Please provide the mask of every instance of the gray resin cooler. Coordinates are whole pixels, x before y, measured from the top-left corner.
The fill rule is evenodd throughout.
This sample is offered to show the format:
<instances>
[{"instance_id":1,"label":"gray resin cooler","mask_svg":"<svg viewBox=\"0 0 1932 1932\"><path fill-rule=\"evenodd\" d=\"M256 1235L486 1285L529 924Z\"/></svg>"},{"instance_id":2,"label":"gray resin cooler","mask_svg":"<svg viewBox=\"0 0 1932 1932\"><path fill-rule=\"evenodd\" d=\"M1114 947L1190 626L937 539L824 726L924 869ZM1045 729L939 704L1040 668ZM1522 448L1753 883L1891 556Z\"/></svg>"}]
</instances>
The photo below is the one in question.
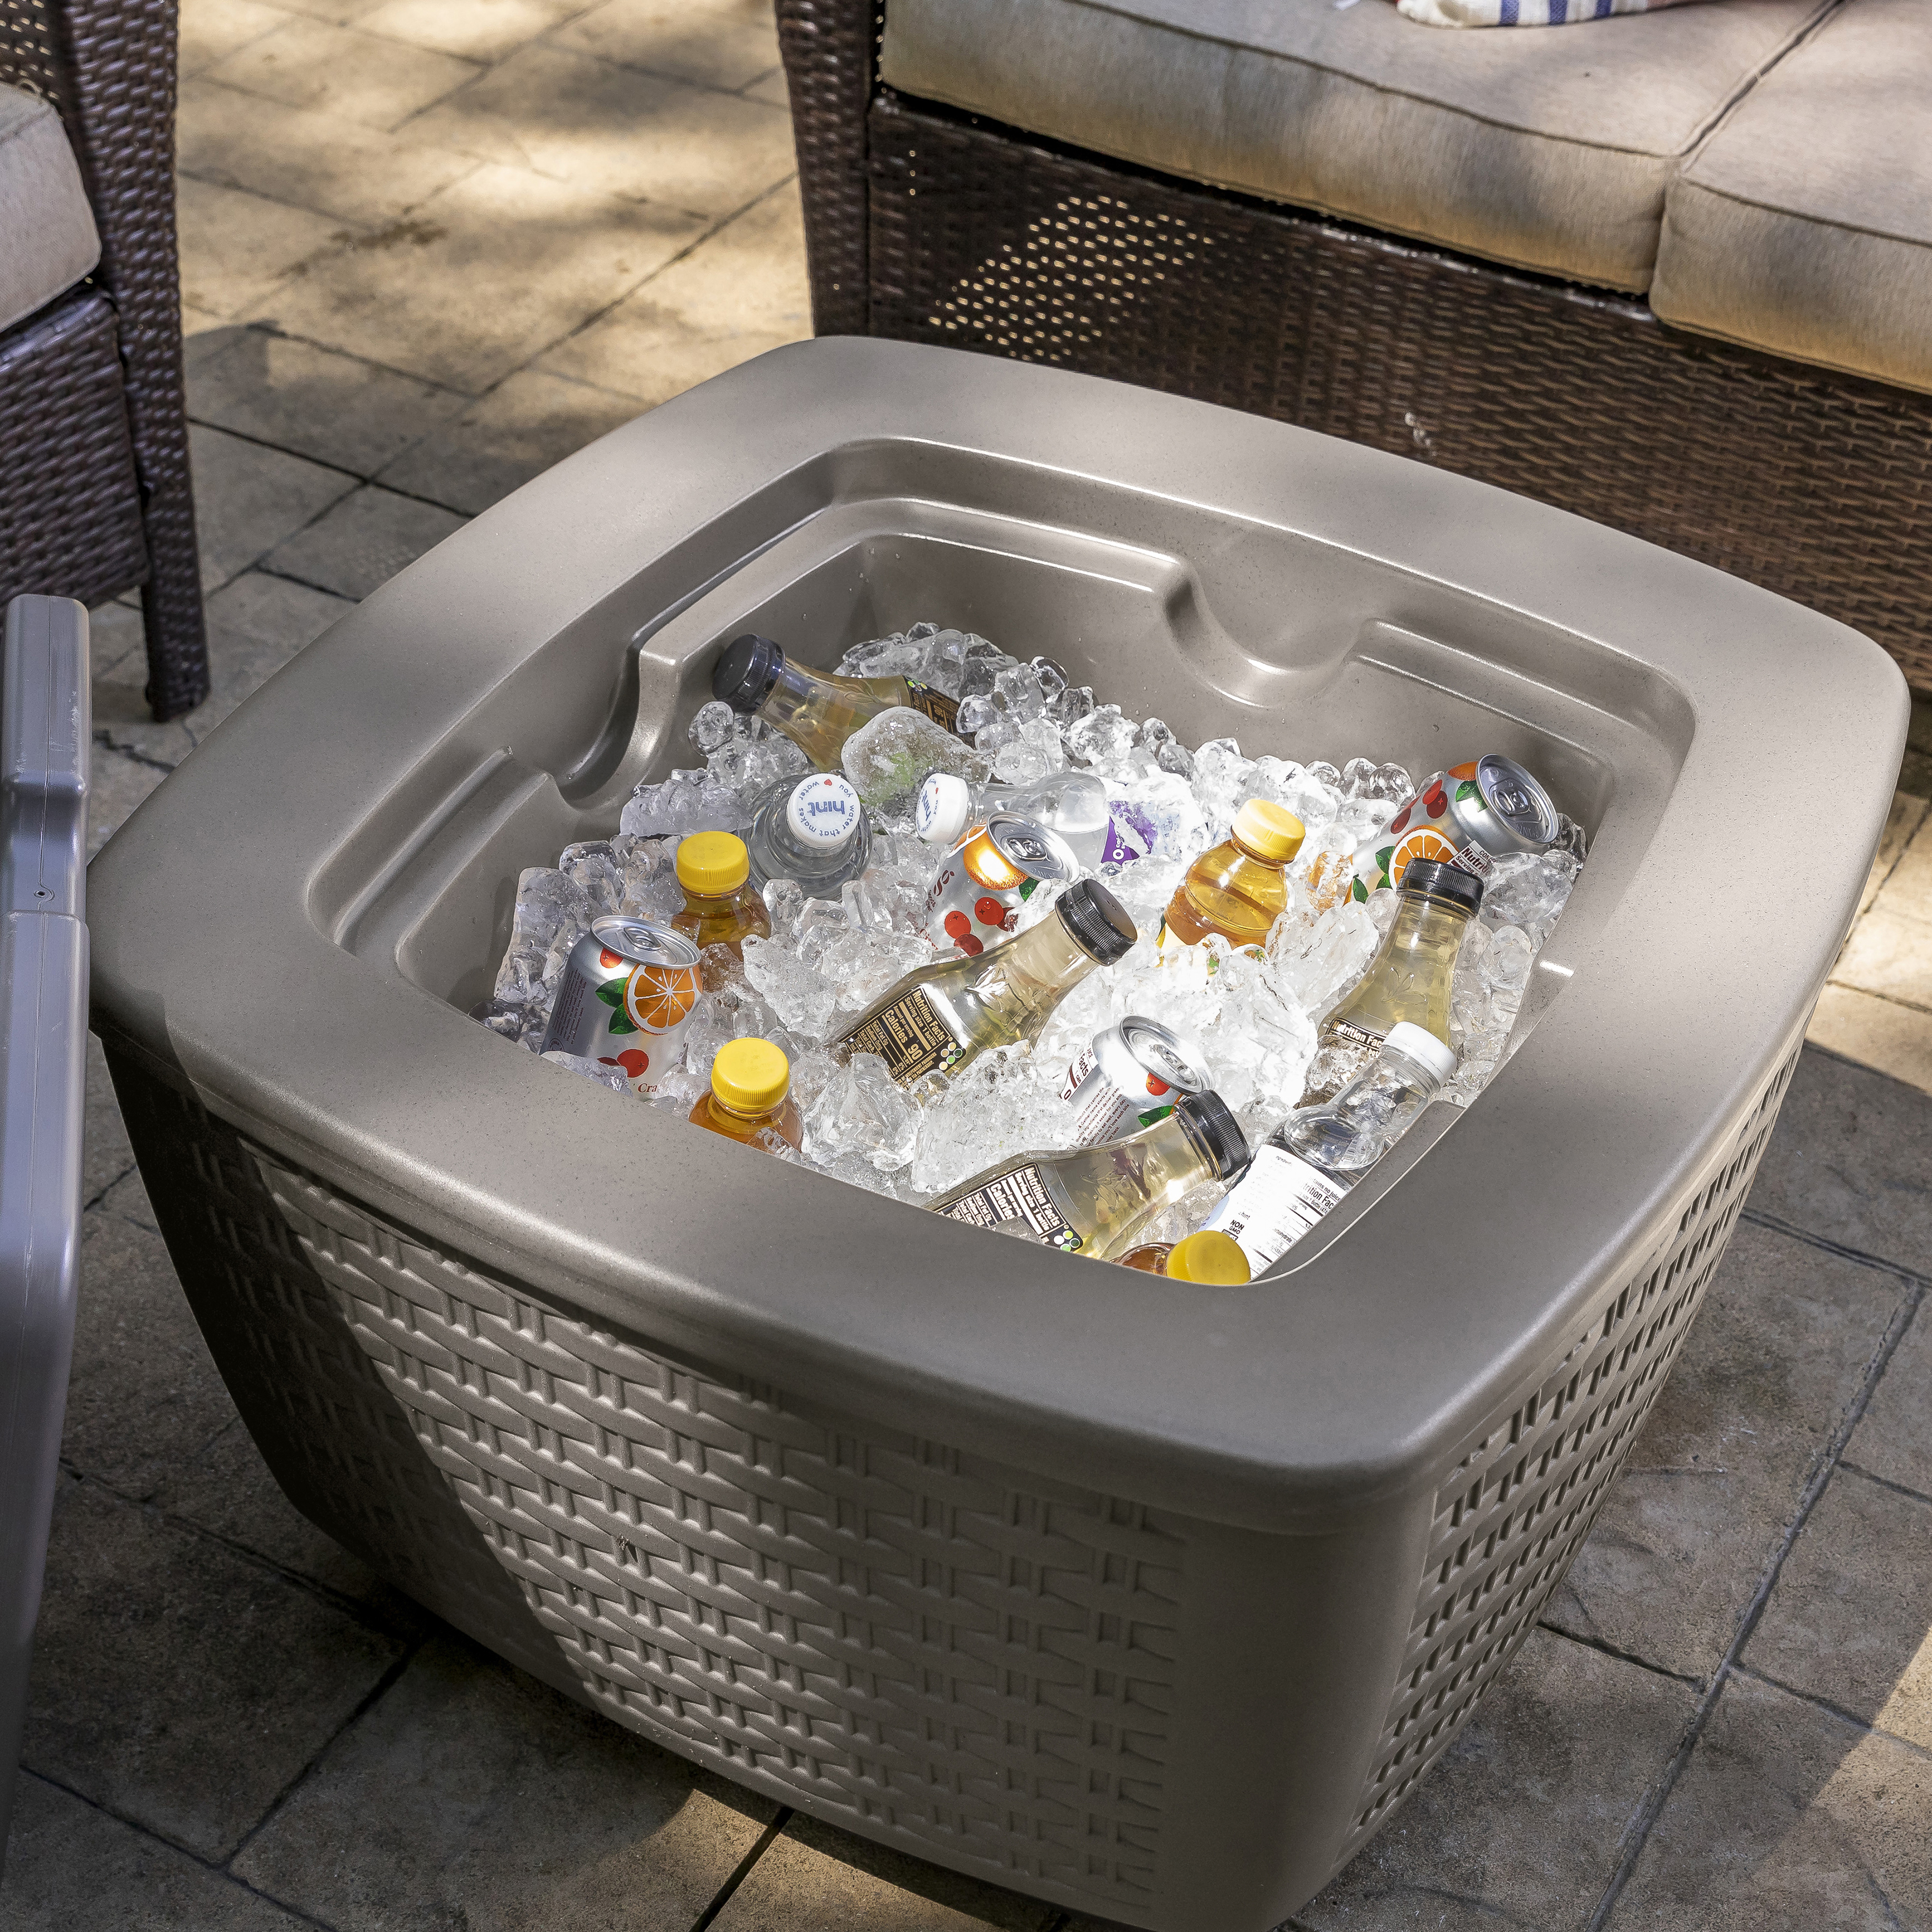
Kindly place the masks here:
<instances>
[{"instance_id":1,"label":"gray resin cooler","mask_svg":"<svg viewBox=\"0 0 1932 1932\"><path fill-rule=\"evenodd\" d=\"M1390 456L1185 400L940 349L835 339L778 350L607 436L447 540L300 655L141 807L94 868L94 1012L152 1198L212 1352L280 1484L309 1516L456 1625L621 1723L788 1804L965 1871L1140 1926L1258 1932L1295 1909L1390 1815L1511 1654L1563 1572L1678 1350L1748 1186L1886 815L1907 714L1900 674L1868 640L1808 610L1609 530ZM1524 759L1594 835L1591 860L1526 999L1520 1047L1466 1116L1439 1106L1286 1269L1241 1290L1196 1289L1006 1242L771 1161L545 1066L467 1019L506 944L518 871L614 827L632 785L678 764L720 643L754 627L822 666L850 644L928 616L1055 658L1133 715L1304 759L1368 752L1425 772L1493 748Z\"/></svg>"}]
</instances>

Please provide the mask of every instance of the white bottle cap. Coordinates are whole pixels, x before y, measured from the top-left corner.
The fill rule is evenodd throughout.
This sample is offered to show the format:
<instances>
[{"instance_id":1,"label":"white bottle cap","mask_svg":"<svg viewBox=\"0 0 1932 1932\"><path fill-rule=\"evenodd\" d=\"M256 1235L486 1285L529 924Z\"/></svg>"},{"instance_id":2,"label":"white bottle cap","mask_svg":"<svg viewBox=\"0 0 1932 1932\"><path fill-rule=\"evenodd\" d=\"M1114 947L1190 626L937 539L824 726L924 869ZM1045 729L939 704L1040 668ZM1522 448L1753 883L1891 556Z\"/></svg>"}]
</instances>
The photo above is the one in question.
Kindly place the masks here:
<instances>
[{"instance_id":1,"label":"white bottle cap","mask_svg":"<svg viewBox=\"0 0 1932 1932\"><path fill-rule=\"evenodd\" d=\"M1435 1076L1438 1082L1447 1082L1455 1070L1456 1056L1451 1048L1426 1029L1413 1023L1404 1022L1394 1024L1383 1044L1399 1052Z\"/></svg>"},{"instance_id":2,"label":"white bottle cap","mask_svg":"<svg viewBox=\"0 0 1932 1932\"><path fill-rule=\"evenodd\" d=\"M972 791L964 780L953 773L934 771L926 778L918 795L916 811L916 832L923 842L950 848L965 829L972 804Z\"/></svg>"},{"instance_id":3,"label":"white bottle cap","mask_svg":"<svg viewBox=\"0 0 1932 1932\"><path fill-rule=\"evenodd\" d=\"M862 820L862 807L854 788L842 776L821 773L803 780L794 788L785 805L785 821L792 834L809 847L829 854L842 848L854 836Z\"/></svg>"}]
</instances>

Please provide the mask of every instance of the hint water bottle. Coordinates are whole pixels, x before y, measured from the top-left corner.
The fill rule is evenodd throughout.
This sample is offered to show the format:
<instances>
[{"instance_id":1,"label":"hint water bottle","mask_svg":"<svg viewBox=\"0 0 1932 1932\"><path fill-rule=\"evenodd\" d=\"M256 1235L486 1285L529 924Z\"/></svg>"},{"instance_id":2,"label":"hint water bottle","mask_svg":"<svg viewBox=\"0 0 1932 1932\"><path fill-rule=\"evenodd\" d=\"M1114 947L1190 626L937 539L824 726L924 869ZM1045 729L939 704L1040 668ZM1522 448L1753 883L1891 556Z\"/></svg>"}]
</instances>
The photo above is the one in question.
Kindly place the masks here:
<instances>
[{"instance_id":1,"label":"hint water bottle","mask_svg":"<svg viewBox=\"0 0 1932 1932\"><path fill-rule=\"evenodd\" d=\"M745 836L750 860L752 884L760 892L773 878L795 879L807 897L837 900L842 884L864 872L870 856L870 835L859 796L842 776L820 772L803 778L784 778L759 791L752 802L752 821Z\"/></svg>"},{"instance_id":2,"label":"hint water bottle","mask_svg":"<svg viewBox=\"0 0 1932 1932\"><path fill-rule=\"evenodd\" d=\"M1455 1053L1442 1041L1420 1026L1405 1022L1392 1025L1375 1060L1330 1100L1298 1111L1258 1149L1246 1173L1223 1198L1204 1226L1226 1233L1239 1244L1256 1276L1332 1209L1399 1136L1454 1071Z\"/></svg>"},{"instance_id":3,"label":"hint water bottle","mask_svg":"<svg viewBox=\"0 0 1932 1932\"><path fill-rule=\"evenodd\" d=\"M1018 814L1065 840L1083 866L1090 869L1105 863L1128 862L1145 856L1155 842L1154 826L1129 801L1110 800L1103 782L1089 773L1067 771L1016 785L993 783L974 788L955 774L935 771L926 778L918 796L915 829L922 841L950 850L970 826L984 824L995 811Z\"/></svg>"}]
</instances>

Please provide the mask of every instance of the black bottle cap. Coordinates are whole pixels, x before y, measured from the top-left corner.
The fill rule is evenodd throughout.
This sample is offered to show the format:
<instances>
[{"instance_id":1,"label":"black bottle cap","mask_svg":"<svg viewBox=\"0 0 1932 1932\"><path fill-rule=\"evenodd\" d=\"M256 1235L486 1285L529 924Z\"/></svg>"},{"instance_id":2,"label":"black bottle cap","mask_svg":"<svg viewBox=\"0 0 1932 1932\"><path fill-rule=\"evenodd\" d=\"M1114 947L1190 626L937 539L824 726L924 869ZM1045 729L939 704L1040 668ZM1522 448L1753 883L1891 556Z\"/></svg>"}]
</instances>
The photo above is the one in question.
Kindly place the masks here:
<instances>
[{"instance_id":1,"label":"black bottle cap","mask_svg":"<svg viewBox=\"0 0 1932 1932\"><path fill-rule=\"evenodd\" d=\"M748 632L732 640L725 647L713 670L712 681L714 699L728 704L736 712L746 716L755 715L772 688L784 662L782 649L772 640Z\"/></svg>"},{"instance_id":2,"label":"black bottle cap","mask_svg":"<svg viewBox=\"0 0 1932 1932\"><path fill-rule=\"evenodd\" d=\"M1057 901L1054 909L1068 933L1092 957L1105 966L1112 964L1126 955L1138 939L1137 928L1117 898L1098 881L1090 878L1076 880Z\"/></svg>"},{"instance_id":3,"label":"black bottle cap","mask_svg":"<svg viewBox=\"0 0 1932 1932\"><path fill-rule=\"evenodd\" d=\"M1234 1114L1217 1094L1211 1091L1184 1096L1175 1106L1174 1113L1193 1142L1214 1165L1217 1179L1228 1180L1247 1166L1252 1156L1246 1138Z\"/></svg>"},{"instance_id":4,"label":"black bottle cap","mask_svg":"<svg viewBox=\"0 0 1932 1932\"><path fill-rule=\"evenodd\" d=\"M1480 908L1484 890L1481 880L1470 872L1446 862L1418 859L1411 860L1404 870L1400 888L1403 892L1414 890L1473 914Z\"/></svg>"}]
</instances>

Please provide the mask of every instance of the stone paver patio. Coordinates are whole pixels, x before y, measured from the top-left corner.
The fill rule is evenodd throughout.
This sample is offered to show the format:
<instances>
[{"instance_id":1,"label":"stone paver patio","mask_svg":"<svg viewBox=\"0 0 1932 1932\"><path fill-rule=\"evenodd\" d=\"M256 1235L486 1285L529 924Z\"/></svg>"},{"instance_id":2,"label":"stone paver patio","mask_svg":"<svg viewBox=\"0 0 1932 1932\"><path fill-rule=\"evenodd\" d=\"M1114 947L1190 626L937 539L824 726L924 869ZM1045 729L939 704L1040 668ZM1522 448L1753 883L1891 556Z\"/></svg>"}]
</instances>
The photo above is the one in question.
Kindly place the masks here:
<instances>
[{"instance_id":1,"label":"stone paver patio","mask_svg":"<svg viewBox=\"0 0 1932 1932\"><path fill-rule=\"evenodd\" d=\"M216 694L186 721L147 720L138 620L124 604L95 614L95 847L214 724L344 610L455 527L582 442L734 362L809 332L785 93L770 18L749 0L184 0L180 160L184 313ZM1697 1329L1570 1578L1511 1669L1406 1810L1294 1924L1317 1929L1932 1928L1932 712L1919 706L1892 824L1757 1184ZM724 1785L495 1662L365 1571L284 1503L242 1428L177 1287L95 1052L89 1089L83 1297L25 1756L0 1908L9 1928L690 1930L1079 1932L1091 1922L871 1846Z\"/></svg>"}]
</instances>

